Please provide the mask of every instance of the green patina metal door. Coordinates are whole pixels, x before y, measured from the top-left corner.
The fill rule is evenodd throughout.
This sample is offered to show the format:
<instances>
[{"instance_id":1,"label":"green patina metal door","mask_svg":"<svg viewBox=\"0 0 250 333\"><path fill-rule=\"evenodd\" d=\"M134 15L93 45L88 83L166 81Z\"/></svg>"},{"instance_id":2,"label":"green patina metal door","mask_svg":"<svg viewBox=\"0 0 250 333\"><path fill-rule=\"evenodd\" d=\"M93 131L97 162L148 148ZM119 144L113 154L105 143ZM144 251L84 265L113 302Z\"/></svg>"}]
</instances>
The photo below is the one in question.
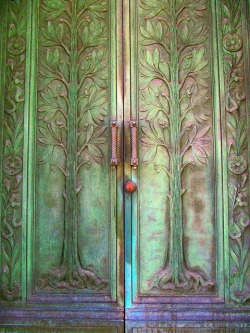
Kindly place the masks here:
<instances>
[{"instance_id":1,"label":"green patina metal door","mask_svg":"<svg viewBox=\"0 0 250 333\"><path fill-rule=\"evenodd\" d=\"M111 137L117 146L112 148L113 157L122 161L122 149L121 130L123 118L121 42L118 37L121 33L121 1L67 0L14 0L16 1L1 1L1 171L1 308L12 317L15 308L15 320L7 320L5 324L26 325L27 308L34 324L43 326L42 317L50 317L53 308L55 321L52 325L73 326L81 322L82 331L121 332L123 324L123 278L122 169L122 163L110 167ZM113 117L116 123L111 126Z\"/></svg>"},{"instance_id":2,"label":"green patina metal door","mask_svg":"<svg viewBox=\"0 0 250 333\"><path fill-rule=\"evenodd\" d=\"M249 80L249 0L1 0L0 43L0 182L1 186L0 209L0 332L127 332L131 333L202 332L248 332L250 303L249 156L249 107L250 103Z\"/></svg>"},{"instance_id":3,"label":"green patina metal door","mask_svg":"<svg viewBox=\"0 0 250 333\"><path fill-rule=\"evenodd\" d=\"M127 153L125 163L125 178L130 178L137 184L138 190L125 198L127 209L125 214L126 256L125 304L128 330L133 333L172 332L249 332L250 285L249 228L250 221L249 206L249 34L249 1L223 0L218 1L194 0L142 0L138 1L125 1L124 21L125 43L125 142L129 142L129 120L134 118L138 123L131 123L133 131L129 145L136 156L132 156L135 162L138 156L138 166L129 167L130 161ZM138 147L134 147L134 135L137 140Z\"/></svg>"}]
</instances>

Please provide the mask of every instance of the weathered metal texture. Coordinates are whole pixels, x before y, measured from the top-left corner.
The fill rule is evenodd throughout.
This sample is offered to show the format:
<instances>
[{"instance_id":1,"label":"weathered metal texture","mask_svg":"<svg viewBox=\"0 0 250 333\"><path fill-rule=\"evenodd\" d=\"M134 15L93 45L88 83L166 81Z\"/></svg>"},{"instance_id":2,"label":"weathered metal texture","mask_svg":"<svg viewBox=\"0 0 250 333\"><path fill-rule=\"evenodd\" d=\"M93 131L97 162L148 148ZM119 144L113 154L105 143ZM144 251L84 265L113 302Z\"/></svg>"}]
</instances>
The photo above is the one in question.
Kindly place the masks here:
<instances>
[{"instance_id":1,"label":"weathered metal texture","mask_svg":"<svg viewBox=\"0 0 250 333\"><path fill-rule=\"evenodd\" d=\"M226 181L225 188L228 198L225 198L227 205L225 208L226 218L228 222L228 233L227 237L229 249L229 301L241 304L250 303L250 236L249 173L249 164L250 148L249 141L250 125L249 118L250 114L249 109L250 104L249 81L249 40L246 33L248 30L246 26L246 4L241 1L235 1L221 0L221 41L220 46L221 64L224 70L222 80L222 96L223 116L225 124L223 135L224 139L224 159L225 177Z\"/></svg>"},{"instance_id":2,"label":"weathered metal texture","mask_svg":"<svg viewBox=\"0 0 250 333\"><path fill-rule=\"evenodd\" d=\"M127 332L132 333L243 333L247 333L248 329L241 328L239 329L229 329L225 328L219 329L211 329L191 328L164 328L160 327L162 328L134 328L131 330Z\"/></svg>"},{"instance_id":3,"label":"weathered metal texture","mask_svg":"<svg viewBox=\"0 0 250 333\"><path fill-rule=\"evenodd\" d=\"M213 180L214 172L218 173L214 151L216 147L218 135L213 124L218 116L218 110L212 113L214 102L212 92L212 83L211 72L214 71L211 38L212 31L208 29L212 14L208 1L191 1L189 5L184 1L161 1L155 4L151 1L132 3L133 19L136 23L138 49L132 50L134 58L138 63L133 76L131 89L134 93L132 107L138 110L138 114L140 133L138 183L138 219L132 222L138 232L132 236L137 245L138 252L133 253L137 265L133 267L133 284L138 286L137 294L133 295L134 301L139 297L156 297L151 302L158 302L157 297L178 296L182 297L191 296L216 296L221 293L217 288L223 281L223 276L216 278L216 262L221 261L216 254L216 245L215 232L222 228L222 220L215 210L215 184ZM146 303L150 299L144 298Z\"/></svg>"},{"instance_id":4,"label":"weathered metal texture","mask_svg":"<svg viewBox=\"0 0 250 333\"><path fill-rule=\"evenodd\" d=\"M122 42L118 37L121 33L121 1L68 0L16 0L1 2L1 96L6 96L1 102L0 144L1 160L1 257L0 331L16 331L10 325L17 325L19 331L29 331L21 326L30 326L30 330L38 332L32 325L41 325L41 331L65 330L67 326L77 326L76 331L89 332L100 331L123 332L123 227L122 204L122 166L112 169L110 165L111 151L111 119L116 118L119 128L117 135L117 158L122 161L122 147L121 143L123 114L122 95Z\"/></svg>"},{"instance_id":5,"label":"weathered metal texture","mask_svg":"<svg viewBox=\"0 0 250 333\"><path fill-rule=\"evenodd\" d=\"M249 332L248 328L244 325L239 324L238 328L231 328L226 325L222 322L213 323L204 321L202 324L197 322L195 322L188 326L183 322L181 322L177 325L169 323L158 321L160 322L140 322L132 323L127 331L129 333L194 333L234 333Z\"/></svg>"},{"instance_id":6,"label":"weathered metal texture","mask_svg":"<svg viewBox=\"0 0 250 333\"><path fill-rule=\"evenodd\" d=\"M139 171L125 169L126 178L130 178L138 184L138 191L125 201L129 210L125 210L126 230L126 315L126 326L129 333L133 322L138 324L138 332L153 332L151 321L158 327L157 320L166 323L162 327L177 327L180 323L189 330L189 324L198 319L197 325L202 328L206 320L216 323L223 321L229 325L221 329L226 332L226 327L244 327L249 330L249 298L250 292L249 259L249 184L248 180L249 160L249 52L249 1L202 1L192 0L160 1L124 1L124 27L126 36L125 43L125 64L131 71L125 70L125 120L134 117L139 120ZM131 113L126 113L126 107L131 100ZM126 150L131 144L125 135ZM238 308L237 303L241 303L242 307Z\"/></svg>"},{"instance_id":7,"label":"weathered metal texture","mask_svg":"<svg viewBox=\"0 0 250 333\"><path fill-rule=\"evenodd\" d=\"M111 231L110 219L112 224L116 222L110 216L110 208L111 197L109 181L108 144L109 139L107 130L110 120L109 110L110 78L108 71L110 64L107 24L108 3L105 1L101 3L80 1L57 2L43 1L40 6L40 22L38 72L39 77L38 86L37 138L36 195L36 239L34 255L35 259L35 282L37 290L62 290L67 291L88 289L108 295L112 286L109 258ZM47 231L47 237L43 239L44 227ZM44 179L48 180L51 186L45 183Z\"/></svg>"},{"instance_id":8,"label":"weathered metal texture","mask_svg":"<svg viewBox=\"0 0 250 333\"><path fill-rule=\"evenodd\" d=\"M43 319L39 319L33 320L32 324L26 325L20 324L20 318L19 321L15 319L7 325L5 327L1 327L1 333L24 333L28 332L41 333L57 333L61 332L74 333L74 332L81 333L124 333L124 325L123 320L114 320L116 321L109 320L107 323L107 320L97 320L99 319L91 320L84 320L84 322L79 321L79 318L72 316L71 320L62 319L61 322L57 319L61 316L60 315L55 319L53 320L53 324L47 320Z\"/></svg>"},{"instance_id":9,"label":"weathered metal texture","mask_svg":"<svg viewBox=\"0 0 250 333\"><path fill-rule=\"evenodd\" d=\"M0 249L1 256L0 261L0 298L10 302L20 300L21 296L22 282L21 271L22 249L22 200L23 166L25 157L23 148L24 134L25 70L27 10L26 0L2 4L2 14L4 9L8 15L0 15L3 21L1 35L3 39L2 43L1 58L1 118L0 125L1 129L0 146L1 166L0 176L1 192L0 209L1 223L0 230L1 234Z\"/></svg>"},{"instance_id":10,"label":"weathered metal texture","mask_svg":"<svg viewBox=\"0 0 250 333\"><path fill-rule=\"evenodd\" d=\"M197 332L248 332L250 328L249 232L249 149L250 145L249 126L250 85L249 66L249 0L117 0L10 0L1 2L0 85L0 136L0 249L0 330L6 332L124 332L124 312L126 313L126 332L136 333ZM127 185L128 194L124 192L123 179L132 179ZM125 207L125 237L123 237L123 203ZM126 251L126 260L123 264L123 247ZM126 270L124 287L123 265ZM125 311L123 305L125 287Z\"/></svg>"},{"instance_id":11,"label":"weathered metal texture","mask_svg":"<svg viewBox=\"0 0 250 333\"><path fill-rule=\"evenodd\" d=\"M121 333L125 331L121 330L117 330L116 328L112 328L103 326L104 327L80 328L75 327L69 328L68 326L62 327L47 328L41 327L39 327L35 326L37 327L26 328L28 327L21 328L17 328L13 327L7 328L2 331L4 333L24 333L28 332L45 333L50 333L50 332L54 333L58 333L62 332L67 333L117 333Z\"/></svg>"},{"instance_id":12,"label":"weathered metal texture","mask_svg":"<svg viewBox=\"0 0 250 333\"><path fill-rule=\"evenodd\" d=\"M138 123L136 119L132 119L130 122L131 132L131 166L135 169L137 168L138 164L138 136L137 131L138 133L137 127L138 129Z\"/></svg>"},{"instance_id":13,"label":"weathered metal texture","mask_svg":"<svg viewBox=\"0 0 250 333\"><path fill-rule=\"evenodd\" d=\"M4 333L24 333L28 332L45 333L51 333L49 332L58 333L62 332L67 333L114 333L123 332L123 330L118 331L116 328L104 327L106 326L100 327L95 327L89 328L85 327L81 328L74 327L70 328L68 326L62 327L58 327L48 328L40 327L35 326L35 327L26 328L28 327L20 328L11 327L7 329L7 328L2 331Z\"/></svg>"},{"instance_id":14,"label":"weathered metal texture","mask_svg":"<svg viewBox=\"0 0 250 333\"><path fill-rule=\"evenodd\" d=\"M118 134L117 136L118 128L117 122L114 118L111 122L111 156L111 164L113 167L117 165L118 163L117 152L117 148Z\"/></svg>"},{"instance_id":15,"label":"weathered metal texture","mask_svg":"<svg viewBox=\"0 0 250 333\"><path fill-rule=\"evenodd\" d=\"M111 82L116 80L116 58L115 41L109 43L114 32L109 29L109 12L114 10L114 3L89 1L61 1L54 3L44 1L39 8L41 32L38 36L39 47L38 70L40 78L38 82L37 144L36 209L35 257L34 277L37 291L41 290L49 292L59 290L70 294L74 289L80 291L79 297L86 296L91 299L90 291L96 299L98 295L106 302L110 296L115 302L117 288L115 279L117 270L116 253L116 179L110 175L109 157L110 131L106 131L112 117L116 117L116 93L115 84ZM44 228L47 229L48 239L43 239ZM44 182L45 177L53 185L49 187ZM45 261L47 265L39 265ZM113 72L108 71L112 66Z\"/></svg>"}]
</instances>

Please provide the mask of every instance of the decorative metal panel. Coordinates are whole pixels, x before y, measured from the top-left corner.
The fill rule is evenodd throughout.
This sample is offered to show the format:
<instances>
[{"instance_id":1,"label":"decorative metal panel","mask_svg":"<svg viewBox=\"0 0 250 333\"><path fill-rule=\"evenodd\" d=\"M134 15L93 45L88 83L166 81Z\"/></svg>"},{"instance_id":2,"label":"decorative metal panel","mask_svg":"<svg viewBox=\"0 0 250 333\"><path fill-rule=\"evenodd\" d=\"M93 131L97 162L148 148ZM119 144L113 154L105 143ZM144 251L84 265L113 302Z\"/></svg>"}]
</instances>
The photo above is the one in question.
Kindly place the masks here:
<instances>
[{"instance_id":1,"label":"decorative metal panel","mask_svg":"<svg viewBox=\"0 0 250 333\"><path fill-rule=\"evenodd\" d=\"M89 292L110 295L112 280L112 257L116 255L112 250L113 235L115 222L111 212L112 194L116 187L115 183L111 181L109 160L110 122L112 117L110 97L116 92L111 90L111 77L109 69L111 65L110 30L109 12L110 4L106 1L41 1L39 8L38 63L38 104L36 116L36 174L35 179L36 195L36 212L34 224L35 231L34 236L34 276L35 290L45 292Z\"/></svg>"},{"instance_id":2,"label":"decorative metal panel","mask_svg":"<svg viewBox=\"0 0 250 333\"><path fill-rule=\"evenodd\" d=\"M21 272L22 242L22 194L23 172L23 141L24 129L25 73L26 39L27 8L26 1L22 0L10 1L6 4L7 17L6 52L2 53L2 59L5 63L4 69L1 72L2 77L5 77L4 88L0 97L4 96L1 105L1 119L0 126L3 133L1 139L1 184L1 228L0 226L1 234L1 257L0 297L6 301L15 301L21 298L21 283L22 285ZM4 42L5 37L4 34L2 37Z\"/></svg>"},{"instance_id":3,"label":"decorative metal panel","mask_svg":"<svg viewBox=\"0 0 250 333\"><path fill-rule=\"evenodd\" d=\"M222 38L221 43L223 59L223 72L224 96L222 96L225 113L226 130L225 128L226 153L225 158L227 162L228 217L230 264L230 301L238 303L249 303L250 299L250 238L249 183L249 134L250 130L249 123L249 97L248 81L249 77L247 65L247 55L249 52L249 43L246 39L243 32L245 27L244 9L242 1L233 1L225 0L221 2L221 20Z\"/></svg>"},{"instance_id":4,"label":"decorative metal panel","mask_svg":"<svg viewBox=\"0 0 250 333\"><path fill-rule=\"evenodd\" d=\"M136 79L132 79L132 90L139 92L134 97L134 108L138 110L140 137L139 147L138 192L138 221L133 221L138 229L137 276L138 295L211 295L216 293L216 241L215 232L220 222L215 215L215 205L216 201L214 176L216 172L216 162L214 153L216 137L214 121L218 113L214 110L212 73L213 69L212 36L209 27L211 23L211 9L207 1L155 1L145 0L137 3L134 10L137 29L138 52L134 51Z\"/></svg>"},{"instance_id":5,"label":"decorative metal panel","mask_svg":"<svg viewBox=\"0 0 250 333\"><path fill-rule=\"evenodd\" d=\"M0 213L0 326L3 332L123 332L125 323L127 332L141 333L208 332L249 332L250 271L249 150L250 145L249 126L250 85L249 70L249 0L8 0L0 2ZM125 270L126 314L122 309L124 288L122 261L124 242L126 250ZM123 238L123 199L124 203L126 234Z\"/></svg>"},{"instance_id":6,"label":"decorative metal panel","mask_svg":"<svg viewBox=\"0 0 250 333\"><path fill-rule=\"evenodd\" d=\"M2 301L29 300L36 299L59 302L59 297L69 296L76 301L113 302L120 301L121 285L121 265L117 263L118 253L122 259L122 244L117 245L117 237L121 237L122 224L117 225L117 216L123 217L117 210L117 176L121 165L111 168L110 164L111 152L111 119L117 119L118 130L116 134L117 164L120 163L121 105L117 108L117 79L118 73L117 56L117 31L122 30L117 25L120 9L119 3L105 1L83 0L76 1L48 0L27 1L15 0L1 4L1 35L1 93L5 98L1 102L1 180L1 262L1 297Z\"/></svg>"}]
</instances>

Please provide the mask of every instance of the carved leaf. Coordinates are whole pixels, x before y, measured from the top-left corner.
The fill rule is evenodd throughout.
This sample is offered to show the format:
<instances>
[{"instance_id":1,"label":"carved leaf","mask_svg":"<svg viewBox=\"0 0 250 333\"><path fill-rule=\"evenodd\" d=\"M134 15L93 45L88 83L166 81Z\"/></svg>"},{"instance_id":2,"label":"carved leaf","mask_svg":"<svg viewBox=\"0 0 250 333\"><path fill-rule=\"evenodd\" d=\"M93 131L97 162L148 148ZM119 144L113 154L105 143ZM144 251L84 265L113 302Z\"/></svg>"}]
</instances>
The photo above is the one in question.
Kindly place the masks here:
<instances>
[{"instance_id":1,"label":"carved leaf","mask_svg":"<svg viewBox=\"0 0 250 333\"><path fill-rule=\"evenodd\" d=\"M106 131L107 127L104 127L94 132L94 127L92 126L90 126L87 132L86 143L89 153L92 157L93 159L99 163L101 163L103 159L104 156L100 148L99 149L99 144L103 144L107 142L107 138L101 135Z\"/></svg>"},{"instance_id":2,"label":"carved leaf","mask_svg":"<svg viewBox=\"0 0 250 333\"><path fill-rule=\"evenodd\" d=\"M84 114L87 113L91 121L92 122L97 125L101 125L104 120L104 117L107 116L107 112L105 108L104 107L108 99L107 96L106 92L107 91L98 89L96 86L92 85L87 89L86 88L85 94L81 99L80 105L81 109L80 114L80 120L79 127L83 128L85 120L84 118Z\"/></svg>"},{"instance_id":3,"label":"carved leaf","mask_svg":"<svg viewBox=\"0 0 250 333\"><path fill-rule=\"evenodd\" d=\"M58 0L54 0L52 1L48 0L44 0L43 3L43 8L49 13L51 13L48 16L48 20L53 20L57 18L65 11L66 11L66 5L64 1Z\"/></svg>"},{"instance_id":4,"label":"carved leaf","mask_svg":"<svg viewBox=\"0 0 250 333\"><path fill-rule=\"evenodd\" d=\"M192 148L192 152L194 156L200 163L205 164L208 157L208 155L204 148L204 144L206 144L210 142L210 137L206 135L210 128L209 126L206 126L199 128L195 125L190 132L189 137L190 144Z\"/></svg>"},{"instance_id":5,"label":"carved leaf","mask_svg":"<svg viewBox=\"0 0 250 333\"><path fill-rule=\"evenodd\" d=\"M55 27L49 20L47 28L42 28L42 33L45 39L45 40L43 43L44 46L53 46L60 45L60 44L62 40L64 31L63 30L63 25L61 24L57 25L57 27Z\"/></svg>"},{"instance_id":6,"label":"carved leaf","mask_svg":"<svg viewBox=\"0 0 250 333\"><path fill-rule=\"evenodd\" d=\"M85 28L81 31L80 32L80 36L82 43L83 44L85 48L93 47L101 45L105 42L106 38L106 30L103 23L99 24L94 23L96 22L91 22L88 26L84 27Z\"/></svg>"},{"instance_id":7,"label":"carved leaf","mask_svg":"<svg viewBox=\"0 0 250 333\"><path fill-rule=\"evenodd\" d=\"M230 288L232 301L239 303L244 303L250 298L249 281L249 222L249 207L248 174L248 163L245 157L248 153L249 147L246 139L247 135L246 114L247 113L245 101L245 84L244 61L242 57L242 47L243 43L241 21L242 16L241 11L241 1L237 1L223 0L222 15L223 39L224 65L225 89L225 102L227 134L228 166L230 174L228 186L230 227L229 231L231 260L230 264L231 268ZM235 266L236 256L238 260L236 267Z\"/></svg>"},{"instance_id":8,"label":"carved leaf","mask_svg":"<svg viewBox=\"0 0 250 333\"><path fill-rule=\"evenodd\" d=\"M195 49L192 51L194 72L200 71L208 65L208 60L202 60L204 56L205 52L205 48L203 47L199 49L200 50Z\"/></svg>"},{"instance_id":9,"label":"carved leaf","mask_svg":"<svg viewBox=\"0 0 250 333\"><path fill-rule=\"evenodd\" d=\"M22 199L22 171L23 137L24 103L25 66L27 12L27 3L23 0L9 2L6 8L8 8L8 25L6 49L6 54L5 91L4 93L5 99L4 103L5 107L3 114L3 141L5 145L3 152L2 160L3 172L1 176L2 182L0 185L2 188L1 207L0 207L2 219L1 221L2 229L1 235L2 239L0 252L3 256L0 269L2 281L1 288L1 296L7 301L14 301L20 298L19 292L21 288L19 284L21 280L20 260L21 254L20 247L22 236L22 232L21 228L22 222L22 207L21 203Z\"/></svg>"},{"instance_id":10,"label":"carved leaf","mask_svg":"<svg viewBox=\"0 0 250 333\"><path fill-rule=\"evenodd\" d=\"M95 2L91 1L93 0L88 0L86 6L87 8L87 5L92 12L97 18L103 18L103 13L107 11L107 1Z\"/></svg>"},{"instance_id":11,"label":"carved leaf","mask_svg":"<svg viewBox=\"0 0 250 333\"><path fill-rule=\"evenodd\" d=\"M151 0L143 0L145 1L141 1L141 6L147 13L146 18L149 19L154 17L160 13L165 7L166 5L167 4L162 1L161 0L156 3L155 1ZM168 4L168 1L167 2Z\"/></svg>"},{"instance_id":12,"label":"carved leaf","mask_svg":"<svg viewBox=\"0 0 250 333\"><path fill-rule=\"evenodd\" d=\"M147 21L146 23L146 27L140 26L141 35L147 39L144 42L143 40L143 45L150 45L156 43L157 40L160 41L162 40L163 34L163 28L161 23L160 22L156 23L155 22Z\"/></svg>"},{"instance_id":13,"label":"carved leaf","mask_svg":"<svg viewBox=\"0 0 250 333\"><path fill-rule=\"evenodd\" d=\"M145 113L145 117L144 118L148 121L152 121L159 116L159 113L165 115L165 119L168 114L170 110L169 109L169 104L168 99L165 94L163 89L154 88L148 87L141 93L143 103L142 105L141 112Z\"/></svg>"}]
</instances>

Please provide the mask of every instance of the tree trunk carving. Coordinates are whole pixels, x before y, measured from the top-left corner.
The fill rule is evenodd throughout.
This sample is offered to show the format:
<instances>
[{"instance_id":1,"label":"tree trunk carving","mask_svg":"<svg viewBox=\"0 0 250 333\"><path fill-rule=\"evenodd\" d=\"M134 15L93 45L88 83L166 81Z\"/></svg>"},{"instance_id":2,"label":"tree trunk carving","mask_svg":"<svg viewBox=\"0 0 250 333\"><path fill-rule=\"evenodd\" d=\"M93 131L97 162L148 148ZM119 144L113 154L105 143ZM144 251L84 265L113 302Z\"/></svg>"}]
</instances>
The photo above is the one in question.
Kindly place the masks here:
<instances>
[{"instance_id":1,"label":"tree trunk carving","mask_svg":"<svg viewBox=\"0 0 250 333\"><path fill-rule=\"evenodd\" d=\"M149 0L144 0L141 7L145 11L146 25L141 27L142 45L147 49L142 53L141 68L141 74L145 83L142 92L143 106L141 110L149 124L149 127L142 127L142 131L145 136L141 139L147 150L143 160L147 163L152 161L160 148L166 151L167 162L164 166L155 164L155 169L163 170L167 173L169 180L169 201L170 217L169 236L167 248L168 253L165 267L156 273L146 284L147 289L157 288L161 290L187 290L206 291L214 285L211 281L207 281L203 275L196 270L189 269L186 262L184 245L182 196L189 190L182 187L182 173L189 164L205 164L209 157L206 149L210 141L208 134L210 127L205 124L205 114L207 98L207 87L205 80L208 74L207 67L206 52L203 43L206 39L206 28L202 24L203 13L206 9L204 1L161 1L156 4ZM155 47L153 53L148 47ZM203 75L197 75L201 71Z\"/></svg>"},{"instance_id":2,"label":"tree trunk carving","mask_svg":"<svg viewBox=\"0 0 250 333\"><path fill-rule=\"evenodd\" d=\"M104 51L106 33L102 21L106 8L107 2L85 1L58 1L51 4L49 0L45 0L42 7L48 16L48 27L43 29L44 45L46 49L46 60L42 65L41 76L45 83L42 88L39 111L42 121L38 131L43 135L38 138L39 144L45 147L41 163L50 161L51 169L58 169L63 175L65 179L65 190L63 194L64 206L64 234L63 247L60 265L51 270L48 275L40 280L39 286L43 288L86 289L102 290L106 288L108 284L107 280L99 278L92 268L83 268L79 252L78 225L78 193L82 190L78 182L78 176L82 166L91 167L91 161L99 163L103 162L103 154L99 146L108 141L103 135L106 129L102 124L107 112L103 106L107 100L106 91L106 63ZM63 163L53 159L55 149L61 154ZM89 122L83 124L83 116L89 112Z\"/></svg>"}]
</instances>

